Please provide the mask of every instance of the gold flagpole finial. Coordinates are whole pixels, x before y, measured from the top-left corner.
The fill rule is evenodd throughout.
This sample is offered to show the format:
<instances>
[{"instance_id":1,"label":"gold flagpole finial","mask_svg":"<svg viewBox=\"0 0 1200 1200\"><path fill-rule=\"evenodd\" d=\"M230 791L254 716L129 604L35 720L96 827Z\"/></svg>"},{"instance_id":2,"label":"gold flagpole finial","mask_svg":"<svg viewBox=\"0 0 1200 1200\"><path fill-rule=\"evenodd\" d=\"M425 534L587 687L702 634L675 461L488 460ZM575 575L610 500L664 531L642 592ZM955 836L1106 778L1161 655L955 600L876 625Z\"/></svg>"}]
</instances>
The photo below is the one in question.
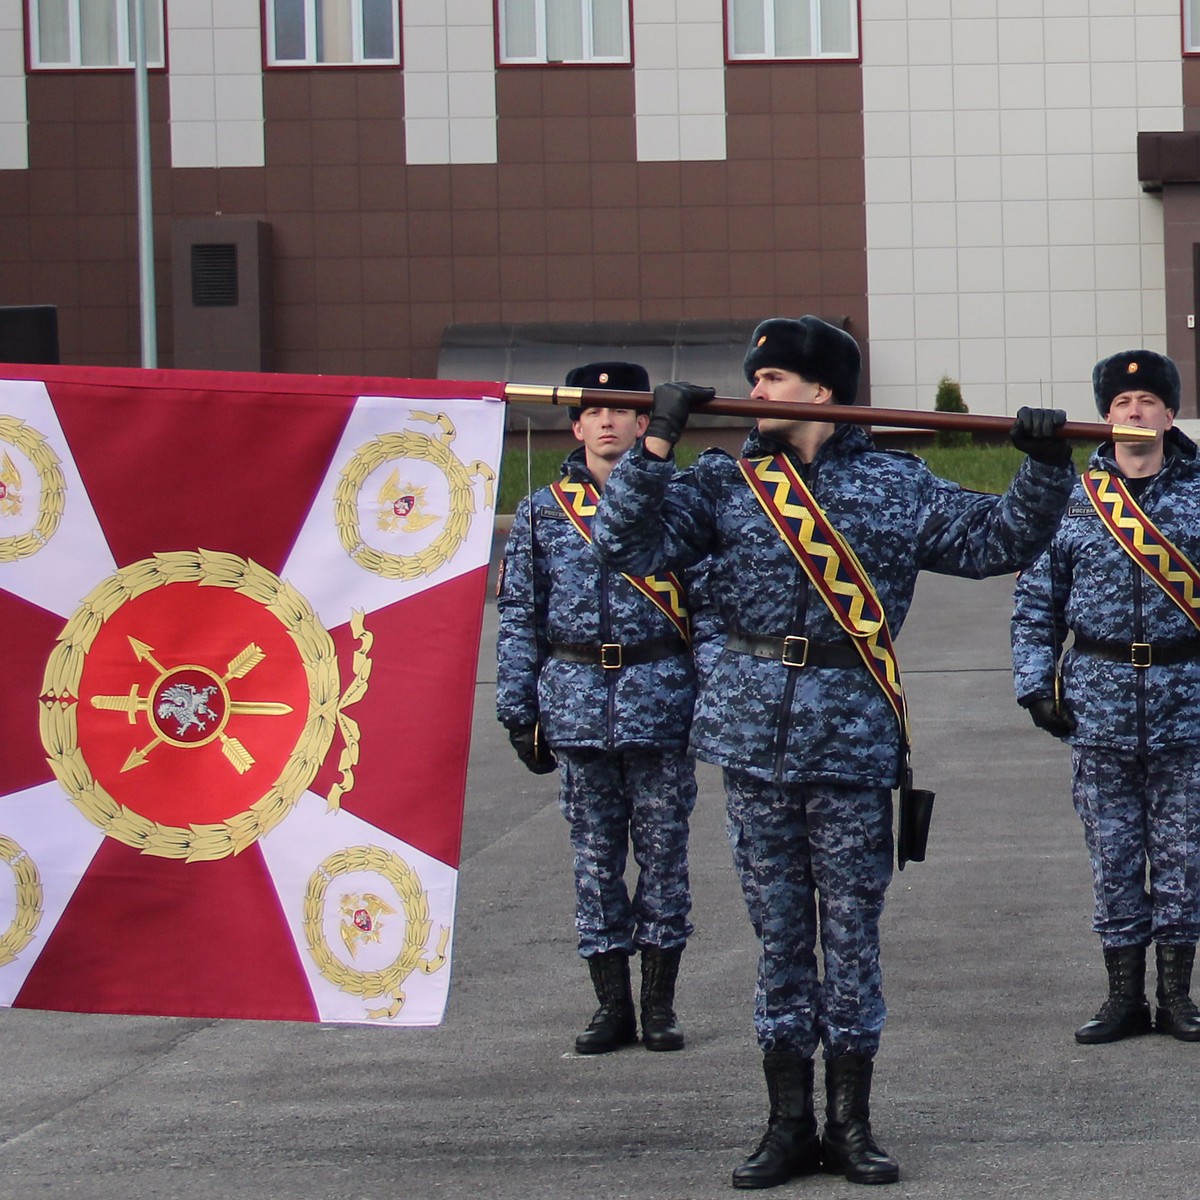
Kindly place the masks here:
<instances>
[{"instance_id":1,"label":"gold flagpole finial","mask_svg":"<svg viewBox=\"0 0 1200 1200\"><path fill-rule=\"evenodd\" d=\"M1157 436L1156 430L1119 424L1114 424L1111 429L1113 441L1130 442L1145 442L1154 440Z\"/></svg>"}]
</instances>

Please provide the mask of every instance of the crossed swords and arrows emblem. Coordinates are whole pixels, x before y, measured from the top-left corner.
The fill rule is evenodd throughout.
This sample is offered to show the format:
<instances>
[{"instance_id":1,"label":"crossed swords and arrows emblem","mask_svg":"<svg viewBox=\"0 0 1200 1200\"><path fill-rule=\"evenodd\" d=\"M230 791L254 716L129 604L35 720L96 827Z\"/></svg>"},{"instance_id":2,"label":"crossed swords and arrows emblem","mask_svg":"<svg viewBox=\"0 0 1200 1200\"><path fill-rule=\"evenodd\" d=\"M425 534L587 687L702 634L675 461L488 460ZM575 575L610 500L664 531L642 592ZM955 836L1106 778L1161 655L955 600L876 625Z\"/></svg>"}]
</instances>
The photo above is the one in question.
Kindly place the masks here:
<instances>
[{"instance_id":1,"label":"crossed swords and arrows emblem","mask_svg":"<svg viewBox=\"0 0 1200 1200\"><path fill-rule=\"evenodd\" d=\"M219 740L224 755L240 775L249 771L256 761L239 739L224 732L230 719L235 716L282 716L293 711L291 706L281 702L231 699L227 685L232 680L244 678L267 657L262 649L252 641L228 663L223 675L197 664L166 668L154 658L155 648L131 636L127 638L138 662L148 662L159 674L146 695L141 695L135 682L127 695L95 695L90 701L96 709L127 713L130 725L137 725L138 714L145 713L154 738L131 752L120 770L124 773L145 764L151 752L161 744L190 749Z\"/></svg>"}]
</instances>

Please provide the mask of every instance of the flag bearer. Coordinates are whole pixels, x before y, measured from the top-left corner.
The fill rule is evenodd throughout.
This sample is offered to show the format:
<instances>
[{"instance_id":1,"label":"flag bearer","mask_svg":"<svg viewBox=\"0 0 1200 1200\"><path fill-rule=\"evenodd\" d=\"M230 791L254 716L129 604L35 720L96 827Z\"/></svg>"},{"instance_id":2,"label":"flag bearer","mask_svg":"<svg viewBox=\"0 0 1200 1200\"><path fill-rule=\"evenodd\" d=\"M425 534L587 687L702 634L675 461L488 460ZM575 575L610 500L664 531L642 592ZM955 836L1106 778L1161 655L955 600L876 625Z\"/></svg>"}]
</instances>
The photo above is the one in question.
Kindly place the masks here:
<instances>
[{"instance_id":1,"label":"flag bearer","mask_svg":"<svg viewBox=\"0 0 1200 1200\"><path fill-rule=\"evenodd\" d=\"M564 462L562 479L520 501L507 544L499 589L497 712L521 761L533 772L559 771L561 809L569 824L574 856L578 949L587 964L600 1007L574 1044L578 1053L601 1054L638 1041L629 958L640 951L641 1042L651 1051L679 1050L685 1042L673 1008L679 960L691 930L687 827L696 796L694 761L687 748L695 691L687 601L680 579L669 573L649 578L627 575L602 565L591 548L591 524L596 504L614 466L645 430L649 416L630 409L588 406L570 409L574 436L581 444ZM643 366L622 362L598 362L571 370L565 383L573 387L649 392L649 378ZM629 844L639 870L632 900L624 879Z\"/></svg>"},{"instance_id":2,"label":"flag bearer","mask_svg":"<svg viewBox=\"0 0 1200 1200\"><path fill-rule=\"evenodd\" d=\"M1151 1014L1145 993L1146 950L1154 942L1157 971L1155 1029L1185 1041L1200 1041L1200 1012L1190 998L1191 973L1200 927L1200 565L1200 468L1195 444L1173 425L1180 406L1180 375L1172 359L1140 348L1102 359L1093 370L1094 399L1105 421L1155 430L1153 442L1104 442L1075 488L1056 540L1018 583L1012 629L1016 693L1036 725L1072 745L1074 804L1083 824L1094 883L1093 929L1099 935L1108 979L1108 996L1095 1016L1074 1032L1079 1043L1106 1043L1151 1030ZM1063 654L1067 631L1075 636Z\"/></svg>"},{"instance_id":3,"label":"flag bearer","mask_svg":"<svg viewBox=\"0 0 1200 1200\"><path fill-rule=\"evenodd\" d=\"M1033 560L1053 534L1070 490L1069 445L1052 436L1064 413L1022 409L1012 429L1013 441L1030 456L1003 497L972 493L935 476L911 454L878 451L861 426L760 417L739 461L720 451L707 452L688 470L676 475L670 456L692 408L713 394L689 384L668 382L655 389L653 412L643 443L618 464L608 481L595 524L596 550L612 569L640 572L682 569L705 556L727 628L721 654L702 683L691 737L697 757L723 766L734 861L761 950L754 1017L770 1104L767 1129L755 1152L732 1173L736 1188L770 1187L822 1168L858 1183L891 1183L900 1177L897 1162L873 1140L869 1116L872 1070L885 1015L879 963L879 920L892 869L892 801L906 747L903 697L890 639L903 625L919 569L973 577L1008 572ZM854 404L860 372L859 347L848 333L812 316L764 320L753 335L743 363L753 400ZM819 1140L814 1113L814 1054L823 1047L827 1122ZM816 968L819 938L825 969Z\"/></svg>"}]
</instances>

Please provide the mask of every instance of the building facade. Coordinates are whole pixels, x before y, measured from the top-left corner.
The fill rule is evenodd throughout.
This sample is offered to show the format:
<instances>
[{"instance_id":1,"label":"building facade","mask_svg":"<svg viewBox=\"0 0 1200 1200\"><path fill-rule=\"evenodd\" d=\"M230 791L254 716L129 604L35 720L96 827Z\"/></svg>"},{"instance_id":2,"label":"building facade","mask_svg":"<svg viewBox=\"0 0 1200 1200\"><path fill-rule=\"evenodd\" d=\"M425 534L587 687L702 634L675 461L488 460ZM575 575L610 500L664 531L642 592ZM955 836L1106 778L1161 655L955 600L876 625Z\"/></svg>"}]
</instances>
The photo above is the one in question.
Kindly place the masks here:
<instances>
[{"instance_id":1,"label":"building facade","mask_svg":"<svg viewBox=\"0 0 1200 1200\"><path fill-rule=\"evenodd\" d=\"M1184 416L1196 416L1195 286L1200 207L1200 75L1191 54L1190 0L1026 0L146 0L159 364L321 373L434 376L474 364L473 378L505 377L494 348L569 330L567 355L657 344L705 343L728 349L760 317L814 312L847 325L868 352L864 392L877 406L930 408L941 376L956 378L972 411L1006 413L1025 403L1050 403L1091 416L1090 368L1100 355L1141 344L1172 353L1185 373ZM126 0L0 0L0 305L56 305L63 362L134 366L139 361L138 248L134 90ZM736 359L723 377L701 380L736 387Z\"/></svg>"}]
</instances>

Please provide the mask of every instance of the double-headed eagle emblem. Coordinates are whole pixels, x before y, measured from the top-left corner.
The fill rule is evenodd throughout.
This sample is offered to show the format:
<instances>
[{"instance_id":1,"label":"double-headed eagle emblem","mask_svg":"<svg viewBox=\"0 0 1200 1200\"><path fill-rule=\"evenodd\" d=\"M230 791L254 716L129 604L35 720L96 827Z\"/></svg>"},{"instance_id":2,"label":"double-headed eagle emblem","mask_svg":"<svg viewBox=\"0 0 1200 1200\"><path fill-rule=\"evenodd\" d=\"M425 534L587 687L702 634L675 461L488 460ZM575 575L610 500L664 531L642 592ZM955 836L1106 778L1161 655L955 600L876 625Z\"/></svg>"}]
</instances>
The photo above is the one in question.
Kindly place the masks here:
<instances>
[{"instance_id":1,"label":"double-headed eagle emblem","mask_svg":"<svg viewBox=\"0 0 1200 1200\"><path fill-rule=\"evenodd\" d=\"M22 510L23 502L21 473L8 452L4 451L0 460L0 517L19 516Z\"/></svg>"},{"instance_id":2,"label":"double-headed eagle emblem","mask_svg":"<svg viewBox=\"0 0 1200 1200\"><path fill-rule=\"evenodd\" d=\"M357 956L359 943L379 943L386 922L380 920L380 916L395 914L397 910L373 892L366 892L361 895L349 894L342 896L340 907L342 918L340 929L343 941L352 958Z\"/></svg>"},{"instance_id":3,"label":"double-headed eagle emblem","mask_svg":"<svg viewBox=\"0 0 1200 1200\"><path fill-rule=\"evenodd\" d=\"M426 487L400 481L399 468L395 468L380 489L378 496L378 528L385 533L399 532L408 533L418 532L441 519L438 514L426 511Z\"/></svg>"}]
</instances>

